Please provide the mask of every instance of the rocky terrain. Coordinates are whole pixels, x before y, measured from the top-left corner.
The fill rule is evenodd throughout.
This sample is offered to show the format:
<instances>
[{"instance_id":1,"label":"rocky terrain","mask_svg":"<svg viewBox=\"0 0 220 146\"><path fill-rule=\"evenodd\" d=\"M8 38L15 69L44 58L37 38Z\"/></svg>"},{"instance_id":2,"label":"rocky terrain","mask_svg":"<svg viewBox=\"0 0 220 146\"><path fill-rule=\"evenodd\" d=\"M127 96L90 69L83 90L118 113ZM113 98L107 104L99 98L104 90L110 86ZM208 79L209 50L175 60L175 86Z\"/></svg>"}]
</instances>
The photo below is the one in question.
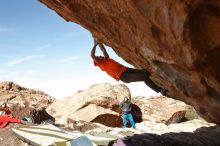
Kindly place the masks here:
<instances>
[{"instance_id":1,"label":"rocky terrain","mask_svg":"<svg viewBox=\"0 0 220 146\"><path fill-rule=\"evenodd\" d=\"M0 129L0 141L2 146L16 145L20 146L29 145L20 140L11 133L11 128L29 126L35 124L44 123L42 116L52 119L55 119L55 124L58 126L71 131L80 131L92 134L93 133L98 133L102 135L109 134L122 138L126 141L138 146L175 146L216 146L220 145L220 126L207 122L196 114L192 107L180 101L165 97L154 97L150 98L142 97L131 97L133 108L132 114L134 117L137 129L127 128L122 128L121 110L119 109L118 105L124 96L130 96L130 92L127 86L120 84L116 85L104 84L96 84L85 90L82 90L72 96L62 100L58 99L54 99L48 95L42 92L25 88L11 82L2 82L0 84L1 92L0 101L4 101L11 97L15 97L9 101L8 100L12 114L24 116L30 116L34 122L27 125L9 124L6 128ZM166 124L166 123L175 113L179 113L179 111L186 111L184 119L175 123ZM45 116L40 114L33 116L32 108L38 110L43 108L45 113L50 116ZM23 110L12 110L21 108ZM39 121L35 119L41 119Z\"/></svg>"},{"instance_id":2,"label":"rocky terrain","mask_svg":"<svg viewBox=\"0 0 220 146\"><path fill-rule=\"evenodd\" d=\"M10 110L16 118L29 117L31 118L34 123L40 123L45 120L52 118L51 116L47 114L46 109L46 107L52 103L54 99L48 95L41 91L25 88L13 83L14 82L1 82L0 85L0 102L7 102L7 104L10 108Z\"/></svg>"},{"instance_id":3,"label":"rocky terrain","mask_svg":"<svg viewBox=\"0 0 220 146\"><path fill-rule=\"evenodd\" d=\"M109 84L97 84L92 86L88 89L84 91L77 93L71 97L61 100L57 100L47 107L47 112L55 118L57 123L63 125L67 125L68 121L82 120L83 121L100 123L107 126L112 127L122 127L121 111L119 107L119 104L122 100L124 96L131 97L130 92L128 88L124 85L120 84L113 86ZM190 106L185 104L184 102L179 101L169 98L160 97L148 99L148 100L144 97L136 97L131 99L133 104L134 109L132 113L136 121L141 122L145 120L156 122L166 122L175 112L182 111L192 111Z\"/></svg>"},{"instance_id":4,"label":"rocky terrain","mask_svg":"<svg viewBox=\"0 0 220 146\"><path fill-rule=\"evenodd\" d=\"M55 117L57 123L66 125L67 123L67 119L78 120L82 120L88 122L96 122L104 124L111 127L122 126L122 121L120 115L119 102L123 100L121 99L125 96L130 97L130 92L127 86L121 84L113 86L109 84L97 84L84 91L77 93L71 97L67 98L63 100L57 100L47 108L47 112L54 117Z\"/></svg>"},{"instance_id":5,"label":"rocky terrain","mask_svg":"<svg viewBox=\"0 0 220 146\"><path fill-rule=\"evenodd\" d=\"M172 124L168 126L166 124L162 123L158 123L150 121L146 121L139 123L136 124L137 128L136 130L128 128L124 129L119 128L101 127L88 131L86 132L91 133L96 132L112 134L112 135L116 135L119 137L124 138L129 142L133 143L136 146L218 146L220 143L219 136L220 138L220 132L219 127L214 124L208 123L203 120L199 119L196 119L189 121L178 124Z\"/></svg>"},{"instance_id":6,"label":"rocky terrain","mask_svg":"<svg viewBox=\"0 0 220 146\"><path fill-rule=\"evenodd\" d=\"M3 146L21 146L28 145L20 140L12 134L11 130L12 128L29 126L32 125L41 123L46 120L51 119L55 119L49 115L46 111L47 106L53 102L54 98L51 97L43 92L38 90L30 89L23 87L12 82L0 82L0 103L7 103L7 107L8 105L10 111L16 118L21 119L24 117L30 117L33 122L26 125L19 124L15 124L11 123L5 128L0 129L0 145Z\"/></svg>"},{"instance_id":7,"label":"rocky terrain","mask_svg":"<svg viewBox=\"0 0 220 146\"><path fill-rule=\"evenodd\" d=\"M90 31L94 37L98 38L104 44L109 46L123 59L137 68L143 68L148 70L152 75L152 79L160 86L168 88L170 97L183 101L193 106L202 117L211 122L220 123L220 108L220 76L219 72L220 66L220 0L141 0L137 1L133 0L85 0L81 1L73 0L38 0L57 13L67 21L73 22L78 24Z\"/></svg>"},{"instance_id":8,"label":"rocky terrain","mask_svg":"<svg viewBox=\"0 0 220 146\"><path fill-rule=\"evenodd\" d=\"M138 146L156 145L161 146L192 146L196 145L201 146L216 146L220 144L220 139L219 141L220 134L219 127L212 123L208 123L196 114L192 107L180 101L165 97L156 97L148 99L145 97L133 97L131 98L134 108L132 114L136 122L137 129L128 128L124 129L122 128L122 120L120 116L121 112L118 106L119 102L121 101L123 96L130 96L130 90L124 85L96 84L85 90L63 100L57 100L48 107L47 111L56 118L56 123L63 127L67 127L71 130L79 130L88 133L92 133L97 132L104 135L109 134L116 136L120 138L124 138L128 141ZM172 115L179 111L186 111L185 118L181 123L174 123L167 125L166 123Z\"/></svg>"},{"instance_id":9,"label":"rocky terrain","mask_svg":"<svg viewBox=\"0 0 220 146\"><path fill-rule=\"evenodd\" d=\"M166 98L162 96L158 96L160 97L149 98L151 99L146 99L146 97L136 97L132 99L133 103L134 104L138 106L141 112L139 112L140 116L141 116L143 121L146 120L154 122L160 122L158 123L165 122L170 118L171 118L174 113L176 112L183 111L187 111L186 115L190 112L196 116L196 114L192 107L188 105L183 102L170 98ZM138 113L133 113L136 114L138 117Z\"/></svg>"},{"instance_id":10,"label":"rocky terrain","mask_svg":"<svg viewBox=\"0 0 220 146\"><path fill-rule=\"evenodd\" d=\"M217 145L220 143L218 139L219 135L218 127L211 123L206 122L195 113L192 107L180 101L164 97L157 97L148 99L144 97L138 97L132 98L133 107L135 107L132 113L136 122L137 129L135 130L130 128L122 129L122 121L120 116L121 112L118 106L119 102L121 101L123 96L130 96L130 90L125 86L120 84L113 86L109 84L96 84L89 88L63 100L58 100L49 106L47 110L56 119L56 123L73 130L80 130L89 133L96 132L112 134L122 138L125 138L139 146L154 145L193 145ZM187 111L186 116L189 120L185 119L185 122L166 125L166 121L177 111Z\"/></svg>"}]
</instances>

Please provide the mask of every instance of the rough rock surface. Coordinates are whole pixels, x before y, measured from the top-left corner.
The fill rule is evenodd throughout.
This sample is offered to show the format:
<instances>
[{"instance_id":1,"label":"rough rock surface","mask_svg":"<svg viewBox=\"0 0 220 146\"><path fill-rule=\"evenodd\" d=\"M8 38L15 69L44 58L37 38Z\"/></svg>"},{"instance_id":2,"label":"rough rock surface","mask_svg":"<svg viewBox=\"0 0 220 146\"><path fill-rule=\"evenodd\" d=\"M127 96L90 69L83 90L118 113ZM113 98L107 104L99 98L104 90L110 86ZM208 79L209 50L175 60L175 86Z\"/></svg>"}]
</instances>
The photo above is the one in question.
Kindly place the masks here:
<instances>
[{"instance_id":1,"label":"rough rock surface","mask_svg":"<svg viewBox=\"0 0 220 146\"><path fill-rule=\"evenodd\" d=\"M33 122L36 123L40 123L45 120L52 118L46 111L46 107L52 103L54 99L41 91L25 88L13 83L14 82L1 82L0 85L0 102L7 102L7 106L8 105L10 110L15 117L20 119L25 116L32 118Z\"/></svg>"},{"instance_id":2,"label":"rough rock surface","mask_svg":"<svg viewBox=\"0 0 220 146\"><path fill-rule=\"evenodd\" d=\"M130 92L126 85L120 84L116 85L104 84L97 84L92 86L88 89L84 91L77 93L71 97L64 99L60 100L56 100L47 108L47 112L51 115L56 119L56 123L68 126L69 121L73 120L74 121L81 120L87 122L93 122L100 123L107 126L114 127L122 127L121 111L119 107L119 104L123 97L126 96L130 97ZM192 106L187 105L183 102L169 98L163 97L159 97L148 99L144 97L131 97L132 105L132 114L136 123L138 123L146 120L154 122L162 122L164 123L171 118L174 113L178 111L192 111Z\"/></svg>"},{"instance_id":3,"label":"rough rock surface","mask_svg":"<svg viewBox=\"0 0 220 146\"><path fill-rule=\"evenodd\" d=\"M5 128L1 128L0 131L0 145L3 146L32 146L30 145L29 144L24 142L14 135L12 131L12 128L22 128L20 127L24 128L23 127L33 126L34 124L23 125L19 124L14 124L12 123Z\"/></svg>"},{"instance_id":4,"label":"rough rock surface","mask_svg":"<svg viewBox=\"0 0 220 146\"><path fill-rule=\"evenodd\" d=\"M102 135L111 134L120 138L125 138L136 145L141 146L151 145L156 146L209 146L220 146L220 128L214 124L206 122L202 119L196 119L178 124L174 124L166 125L163 121L171 116L176 111L183 109L187 110L189 106L182 102L170 98L160 97L148 99L142 97L132 98L132 100L137 107L143 108L143 116L145 117L142 122L136 124L137 129L127 128L118 128L106 127L109 126L118 126L118 122L122 124L122 121L118 121L113 118L117 117L121 119L118 115L119 111L118 107L116 106L123 96L130 96L130 92L126 86L121 84L113 86L106 84L97 84L84 91L79 92L72 97L62 100L64 101L57 100L49 106L49 110L60 122L62 118L66 119L64 125L58 125L62 128L65 128L69 130L76 130L89 133L97 133L97 130ZM5 128L0 130L0 142L2 146L14 145L23 146L28 144L23 142L11 133L11 128L23 126L27 126L29 125L10 124ZM22 98L24 98L30 102L27 98L33 96L33 95L29 93L29 89L24 88L10 82L5 82L4 84L0 84L2 99L6 99L6 93L12 93L18 96L22 93ZM39 97L34 97L39 99L37 105L43 107L48 105L43 103ZM16 87L16 90L21 89L15 92L13 88L4 88L11 84ZM142 111L139 108L138 112L135 109L134 115L137 114ZM42 94L45 99L50 99L46 94ZM103 110L111 113L112 114L102 114ZM16 97L9 102L11 104L16 101ZM82 120L92 121L93 122L86 122ZM19 97L18 98L19 103L24 103L19 100ZM105 124L109 122L111 124ZM26 109L30 109L26 107Z\"/></svg>"},{"instance_id":5,"label":"rough rock surface","mask_svg":"<svg viewBox=\"0 0 220 146\"><path fill-rule=\"evenodd\" d=\"M92 86L88 89L84 91L77 93L71 97L65 99L59 100L55 100L53 104L52 104L47 108L47 112L55 118L57 123L61 124L68 125L67 122L68 119L78 120L82 120L88 122L96 122L101 123L105 125L114 127L117 126L122 126L122 120L119 114L120 110L119 107L119 103L122 99L125 96L130 97L130 92L126 85L120 84L116 85L104 84L98 84Z\"/></svg>"},{"instance_id":6,"label":"rough rock surface","mask_svg":"<svg viewBox=\"0 0 220 146\"><path fill-rule=\"evenodd\" d=\"M67 118L67 124L65 125L59 125L65 129L77 131L86 132L86 131L94 129L99 127L97 124L97 123L86 122L81 120L74 120L69 118L68 120Z\"/></svg>"},{"instance_id":7,"label":"rough rock surface","mask_svg":"<svg viewBox=\"0 0 220 146\"><path fill-rule=\"evenodd\" d=\"M220 132L220 127L213 124L207 122L201 119L195 119L190 121L189 121L178 124L170 124L168 127L166 124L162 123L158 123L150 121L144 121L135 125L137 129L127 128L124 129L120 128L113 128L102 126L98 128L92 130L86 131L89 133L97 132L102 133L106 133L114 135L119 137L120 138L124 138L131 143L132 143L136 146L192 146L219 146L220 144L220 138L219 140Z\"/></svg>"},{"instance_id":8,"label":"rough rock surface","mask_svg":"<svg viewBox=\"0 0 220 146\"><path fill-rule=\"evenodd\" d=\"M175 123L179 123L183 121L185 117L186 113L186 111L178 111L174 113L171 118L166 121L166 125L172 124Z\"/></svg>"},{"instance_id":9,"label":"rough rock surface","mask_svg":"<svg viewBox=\"0 0 220 146\"><path fill-rule=\"evenodd\" d=\"M141 0L137 1L133 0L55 0L39 0L43 3L55 11L66 20L77 23L87 29L102 42L107 45L112 47L116 53L126 61L138 68L144 68L150 71L156 83L161 86L165 86L169 89L169 93L171 97L181 100L193 106L199 113L202 117L211 122L220 123L220 108L220 27L220 0Z\"/></svg>"},{"instance_id":10,"label":"rough rock surface","mask_svg":"<svg viewBox=\"0 0 220 146\"><path fill-rule=\"evenodd\" d=\"M138 97L132 98L132 103L133 103L138 106L141 111L142 112L134 113L137 116L141 116L143 121L146 120L157 122L165 122L172 117L173 114L178 111L192 111L191 106L188 105L183 102L171 98L167 98L162 96L160 97L158 97L147 99L144 97Z\"/></svg>"}]
</instances>

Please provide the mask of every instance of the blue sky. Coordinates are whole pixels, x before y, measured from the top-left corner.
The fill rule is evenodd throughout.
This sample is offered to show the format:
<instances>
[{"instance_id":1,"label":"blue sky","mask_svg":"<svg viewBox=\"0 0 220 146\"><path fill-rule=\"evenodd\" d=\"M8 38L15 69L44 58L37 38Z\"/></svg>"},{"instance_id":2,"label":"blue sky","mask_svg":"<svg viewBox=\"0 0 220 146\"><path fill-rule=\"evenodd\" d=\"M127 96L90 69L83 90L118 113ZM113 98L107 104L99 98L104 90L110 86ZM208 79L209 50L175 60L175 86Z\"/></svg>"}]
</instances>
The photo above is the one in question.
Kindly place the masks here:
<instances>
[{"instance_id":1,"label":"blue sky","mask_svg":"<svg viewBox=\"0 0 220 146\"><path fill-rule=\"evenodd\" d=\"M93 44L93 40L90 33L86 30L78 25L70 22L67 22L53 11L47 8L47 7L36 0L1 0L0 9L0 81L6 81L4 80L12 81L26 87L42 90L53 96L58 98L70 96L75 92L87 88L93 84L110 82L110 83L114 84L118 83L94 66L91 58L90 57L90 51ZM144 85L144 83L130 83L129 86L134 96L141 95L148 96L156 94ZM111 48L107 49L111 57L123 64L130 66L114 53Z\"/></svg>"}]
</instances>

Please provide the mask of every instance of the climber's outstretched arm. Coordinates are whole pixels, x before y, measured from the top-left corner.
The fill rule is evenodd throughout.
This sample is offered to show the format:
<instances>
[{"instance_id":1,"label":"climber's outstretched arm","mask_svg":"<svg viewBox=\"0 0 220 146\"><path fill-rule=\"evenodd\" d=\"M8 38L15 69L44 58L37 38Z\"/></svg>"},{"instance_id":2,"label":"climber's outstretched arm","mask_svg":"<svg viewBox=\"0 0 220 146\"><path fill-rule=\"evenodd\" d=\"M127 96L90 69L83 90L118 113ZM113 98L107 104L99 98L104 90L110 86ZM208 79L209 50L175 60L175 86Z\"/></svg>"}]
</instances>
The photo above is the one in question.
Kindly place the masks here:
<instances>
[{"instance_id":1,"label":"climber's outstretched arm","mask_svg":"<svg viewBox=\"0 0 220 146\"><path fill-rule=\"evenodd\" d=\"M94 45L91 51L91 58L92 56L93 60L96 60L95 51L96 53L96 47L98 44L98 43L94 38Z\"/></svg>"},{"instance_id":2,"label":"climber's outstretched arm","mask_svg":"<svg viewBox=\"0 0 220 146\"><path fill-rule=\"evenodd\" d=\"M103 44L101 43L99 43L99 46L105 57L105 58L109 58L109 56Z\"/></svg>"}]
</instances>

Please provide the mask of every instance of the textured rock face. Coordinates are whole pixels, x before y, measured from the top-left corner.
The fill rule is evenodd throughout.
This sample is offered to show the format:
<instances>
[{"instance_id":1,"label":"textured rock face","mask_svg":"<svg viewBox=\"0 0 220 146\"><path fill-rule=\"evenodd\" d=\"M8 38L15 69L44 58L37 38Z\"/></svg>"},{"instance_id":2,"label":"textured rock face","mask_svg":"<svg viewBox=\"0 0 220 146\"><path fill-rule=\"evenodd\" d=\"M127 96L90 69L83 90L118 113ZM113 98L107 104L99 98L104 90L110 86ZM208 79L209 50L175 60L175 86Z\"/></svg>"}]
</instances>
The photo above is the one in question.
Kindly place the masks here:
<instances>
[{"instance_id":1,"label":"textured rock face","mask_svg":"<svg viewBox=\"0 0 220 146\"><path fill-rule=\"evenodd\" d=\"M149 99L147 99L143 97L136 97L132 99L132 103L133 103L138 106L141 110L142 111L138 113L141 113L142 119L144 121L148 120L154 122L164 123L172 117L172 115L178 111L191 111L190 106L185 104L185 103L180 101L169 98L162 97L158 97Z\"/></svg>"},{"instance_id":2,"label":"textured rock face","mask_svg":"<svg viewBox=\"0 0 220 146\"><path fill-rule=\"evenodd\" d=\"M57 100L53 103L47 108L47 112L55 118L57 123L67 125L69 120L82 120L88 122L95 122L103 124L107 126L116 127L122 126L122 120L119 114L121 110L119 108L119 102L123 100L121 99L125 96L130 97L130 92L126 85L121 84L117 85L103 84L97 84L92 86L88 89L84 91L82 91L76 94L72 97L66 98L68 99Z\"/></svg>"},{"instance_id":3,"label":"textured rock face","mask_svg":"<svg viewBox=\"0 0 220 146\"><path fill-rule=\"evenodd\" d=\"M12 114L17 118L21 119L21 118L26 116L31 118L32 119L34 123L40 123L45 120L49 119L53 119L52 118L46 111L46 107L52 103L54 99L48 95L40 91L35 90L22 87L12 82L1 82L0 85L0 100L1 104L6 102Z\"/></svg>"},{"instance_id":4,"label":"textured rock face","mask_svg":"<svg viewBox=\"0 0 220 146\"><path fill-rule=\"evenodd\" d=\"M60 100L56 100L47 108L47 112L55 118L57 123L71 128L70 124L79 121L100 123L107 126L112 127L122 127L123 122L121 116L120 116L122 112L119 106L120 101L122 101L122 97L126 96L130 97L130 92L126 85L120 84L116 85L104 84L97 84L92 86L88 89L77 93L71 97L64 99ZM132 103L132 110L131 112L133 116L136 123L139 123L143 121L150 121L155 123L157 122L161 123L165 123L172 115L178 111L192 111L191 106L187 105L183 102L171 98L159 97L155 98L147 99L143 97L136 97L131 99Z\"/></svg>"},{"instance_id":5,"label":"textured rock face","mask_svg":"<svg viewBox=\"0 0 220 146\"><path fill-rule=\"evenodd\" d=\"M169 89L171 97L181 100L192 105L199 113L202 117L211 122L220 123L220 92L220 2L219 0L141 0L137 1L131 0L101 0L103 1L95 0L39 0L54 10L66 20L77 23L87 29L102 42L107 45L112 47L116 53L128 62L138 68L144 68L149 70L152 74L153 78L158 85L165 86Z\"/></svg>"}]
</instances>

